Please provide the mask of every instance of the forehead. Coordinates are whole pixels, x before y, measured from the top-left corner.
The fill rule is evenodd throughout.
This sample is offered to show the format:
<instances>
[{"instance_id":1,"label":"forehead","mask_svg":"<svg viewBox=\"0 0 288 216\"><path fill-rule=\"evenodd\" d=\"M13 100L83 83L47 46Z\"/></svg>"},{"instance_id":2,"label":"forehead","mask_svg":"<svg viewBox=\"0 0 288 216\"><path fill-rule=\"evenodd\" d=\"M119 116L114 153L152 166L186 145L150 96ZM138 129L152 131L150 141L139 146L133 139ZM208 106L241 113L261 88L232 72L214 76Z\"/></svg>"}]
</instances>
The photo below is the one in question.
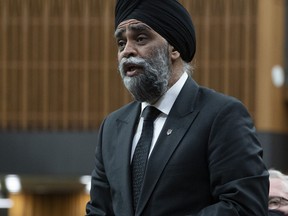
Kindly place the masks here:
<instances>
[{"instance_id":1,"label":"forehead","mask_svg":"<svg viewBox=\"0 0 288 216\"><path fill-rule=\"evenodd\" d=\"M158 33L153 30L150 26L138 20L134 19L130 19L122 22L118 25L115 31L115 35L116 37L120 35L125 32L130 31L148 31L158 35Z\"/></svg>"},{"instance_id":2,"label":"forehead","mask_svg":"<svg viewBox=\"0 0 288 216\"><path fill-rule=\"evenodd\" d=\"M270 181L270 189L269 196L282 196L286 198L288 198L288 185L284 183L282 179L275 178L271 178Z\"/></svg>"},{"instance_id":3,"label":"forehead","mask_svg":"<svg viewBox=\"0 0 288 216\"><path fill-rule=\"evenodd\" d=\"M117 29L126 28L131 25L145 25L150 28L148 25L138 20L134 19L130 19L126 20L120 23L117 27Z\"/></svg>"}]
</instances>

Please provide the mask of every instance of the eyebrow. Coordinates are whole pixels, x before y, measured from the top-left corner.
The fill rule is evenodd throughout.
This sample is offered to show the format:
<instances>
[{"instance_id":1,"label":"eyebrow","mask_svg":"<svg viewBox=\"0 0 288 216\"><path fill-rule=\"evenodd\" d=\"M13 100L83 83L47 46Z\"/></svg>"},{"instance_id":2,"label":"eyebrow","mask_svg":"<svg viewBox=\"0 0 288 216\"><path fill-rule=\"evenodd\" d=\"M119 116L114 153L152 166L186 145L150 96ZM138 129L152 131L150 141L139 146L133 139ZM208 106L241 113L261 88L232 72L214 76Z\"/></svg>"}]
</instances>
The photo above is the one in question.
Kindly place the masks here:
<instances>
[{"instance_id":1,"label":"eyebrow","mask_svg":"<svg viewBox=\"0 0 288 216\"><path fill-rule=\"evenodd\" d=\"M144 24L131 24L128 26L128 30L134 31L135 32L148 31L152 31L152 29L148 26ZM120 38L123 33L126 32L126 28L119 28L115 30L115 35L114 33L115 38Z\"/></svg>"}]
</instances>

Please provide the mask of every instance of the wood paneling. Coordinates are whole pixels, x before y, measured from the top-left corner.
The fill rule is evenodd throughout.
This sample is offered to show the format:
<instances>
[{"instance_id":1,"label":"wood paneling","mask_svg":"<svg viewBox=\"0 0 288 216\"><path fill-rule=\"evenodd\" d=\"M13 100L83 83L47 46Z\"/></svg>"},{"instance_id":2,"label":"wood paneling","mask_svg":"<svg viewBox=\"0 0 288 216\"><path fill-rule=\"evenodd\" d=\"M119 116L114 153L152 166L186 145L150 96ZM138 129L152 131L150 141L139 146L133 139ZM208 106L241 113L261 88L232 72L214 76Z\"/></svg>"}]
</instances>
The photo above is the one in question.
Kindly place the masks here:
<instances>
[{"instance_id":1,"label":"wood paneling","mask_svg":"<svg viewBox=\"0 0 288 216\"><path fill-rule=\"evenodd\" d=\"M98 128L101 122L106 115L131 100L130 95L123 86L121 79L117 71L116 48L113 36L114 28L114 7L115 1L105 0L1 0L0 5L0 86L1 90L0 95L1 100L0 113L0 129L6 130L94 130ZM197 35L197 51L193 63L195 67L194 78L201 84L238 98L243 101L253 115L255 114L256 61L258 0L183 0L181 1L192 15Z\"/></svg>"},{"instance_id":2,"label":"wood paneling","mask_svg":"<svg viewBox=\"0 0 288 216\"><path fill-rule=\"evenodd\" d=\"M256 46L256 40L257 0L209 0L199 1L195 0L193 1L182 1L191 13L197 33L197 47L196 56L193 63L196 67L194 77L199 83L229 95L236 97L242 101L253 115L255 111L255 84L256 54L255 50Z\"/></svg>"},{"instance_id":3,"label":"wood paneling","mask_svg":"<svg viewBox=\"0 0 288 216\"><path fill-rule=\"evenodd\" d=\"M89 200L89 196L83 193L83 194L47 194L43 195L27 194L23 194L11 195L10 197L13 201L14 205L9 211L9 216L58 216L68 215L71 216L81 216L85 215L85 208L86 204Z\"/></svg>"},{"instance_id":4,"label":"wood paneling","mask_svg":"<svg viewBox=\"0 0 288 216\"><path fill-rule=\"evenodd\" d=\"M45 0L41 1L33 0L25 0L21 1L13 0L3 0L0 4L0 26L1 32L0 45L1 49L0 60L0 84L1 88L0 129L27 130L84 130L97 129L104 116L121 105L128 102L129 98L128 94L122 85L116 66L116 54L113 36L113 1L84 0L67 0L57 1Z\"/></svg>"}]
</instances>

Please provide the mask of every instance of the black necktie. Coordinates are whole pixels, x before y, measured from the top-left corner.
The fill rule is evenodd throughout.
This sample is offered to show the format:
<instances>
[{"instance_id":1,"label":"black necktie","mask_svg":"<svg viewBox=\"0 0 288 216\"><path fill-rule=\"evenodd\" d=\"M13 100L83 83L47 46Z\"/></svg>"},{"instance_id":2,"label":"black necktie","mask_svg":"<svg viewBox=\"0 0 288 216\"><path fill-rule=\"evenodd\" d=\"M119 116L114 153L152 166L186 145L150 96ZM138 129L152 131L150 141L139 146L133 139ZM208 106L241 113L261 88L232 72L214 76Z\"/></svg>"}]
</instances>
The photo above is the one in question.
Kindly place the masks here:
<instances>
[{"instance_id":1,"label":"black necktie","mask_svg":"<svg viewBox=\"0 0 288 216\"><path fill-rule=\"evenodd\" d=\"M141 135L136 147L133 157L132 162L132 185L133 193L134 209L136 209L144 177L147 161L149 153L150 147L152 141L154 128L153 125L154 121L161 112L156 108L152 106L147 106L144 110L142 114L144 118L143 126Z\"/></svg>"}]
</instances>

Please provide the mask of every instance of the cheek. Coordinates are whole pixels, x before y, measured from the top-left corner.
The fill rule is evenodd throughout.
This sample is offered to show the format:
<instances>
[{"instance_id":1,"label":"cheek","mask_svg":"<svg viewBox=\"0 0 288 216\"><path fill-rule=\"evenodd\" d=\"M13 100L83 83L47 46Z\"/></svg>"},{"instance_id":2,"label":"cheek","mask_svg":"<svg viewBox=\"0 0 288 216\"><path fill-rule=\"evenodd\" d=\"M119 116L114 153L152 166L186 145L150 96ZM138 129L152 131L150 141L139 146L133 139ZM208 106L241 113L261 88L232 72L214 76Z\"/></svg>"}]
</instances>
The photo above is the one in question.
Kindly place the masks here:
<instances>
[{"instance_id":1,"label":"cheek","mask_svg":"<svg viewBox=\"0 0 288 216\"><path fill-rule=\"evenodd\" d=\"M277 209L284 213L286 214L284 215L288 215L288 206L283 206Z\"/></svg>"},{"instance_id":2,"label":"cheek","mask_svg":"<svg viewBox=\"0 0 288 216\"><path fill-rule=\"evenodd\" d=\"M118 63L121 61L122 57L121 53L119 52L118 51L117 56Z\"/></svg>"}]
</instances>

